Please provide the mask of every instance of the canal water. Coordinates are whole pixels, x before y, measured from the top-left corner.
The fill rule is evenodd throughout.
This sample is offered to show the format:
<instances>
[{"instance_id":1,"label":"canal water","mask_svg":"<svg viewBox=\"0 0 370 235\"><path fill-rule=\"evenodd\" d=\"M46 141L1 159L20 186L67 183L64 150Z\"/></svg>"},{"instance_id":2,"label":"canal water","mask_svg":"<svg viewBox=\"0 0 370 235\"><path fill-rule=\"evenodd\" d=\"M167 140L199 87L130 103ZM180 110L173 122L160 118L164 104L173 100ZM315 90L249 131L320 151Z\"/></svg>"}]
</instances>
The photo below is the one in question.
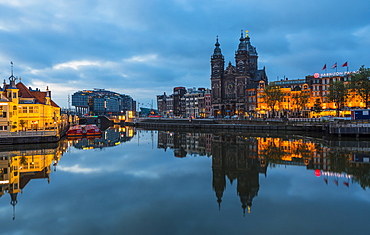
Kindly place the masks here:
<instances>
[{"instance_id":1,"label":"canal water","mask_svg":"<svg viewBox=\"0 0 370 235\"><path fill-rule=\"evenodd\" d=\"M102 138L92 139L66 139L55 144L12 146L0 146L1 189L0 206L0 234L369 234L368 221L370 217L370 141L362 139L338 139L326 137L314 137L301 134L269 133L184 132L148 130L137 130L130 127L112 127L104 132Z\"/></svg>"}]
</instances>

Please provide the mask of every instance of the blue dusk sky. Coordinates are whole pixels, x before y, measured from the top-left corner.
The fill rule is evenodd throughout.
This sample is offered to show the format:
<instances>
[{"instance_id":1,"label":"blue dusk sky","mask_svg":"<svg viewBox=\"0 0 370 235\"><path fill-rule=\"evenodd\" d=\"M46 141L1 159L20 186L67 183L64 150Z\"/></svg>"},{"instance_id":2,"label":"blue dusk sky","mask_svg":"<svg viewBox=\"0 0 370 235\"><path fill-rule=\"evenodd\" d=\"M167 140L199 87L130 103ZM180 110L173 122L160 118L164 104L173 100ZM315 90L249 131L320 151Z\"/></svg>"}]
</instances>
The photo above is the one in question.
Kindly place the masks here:
<instances>
[{"instance_id":1,"label":"blue dusk sky","mask_svg":"<svg viewBox=\"0 0 370 235\"><path fill-rule=\"evenodd\" d=\"M230 60L235 65L234 57L239 41L241 30L248 30L252 45L256 47L259 55L259 69L265 67L270 82L285 77L292 79L302 78L322 71L323 65L327 65L327 72L336 72L331 67L334 63L338 63L338 71L347 71L341 65L348 60L349 70L357 70L362 64L369 68L370 34L370 1L358 0L347 1L341 0L308 0L304 1L288 0L281 1L273 0L203 0L113 0L109 1L97 0L67 0L59 1L37 0L0 0L0 75L7 80L11 73L10 62L14 62L14 75L21 78L26 87L39 88L44 91L48 85L54 101L61 107L68 107L68 96L80 90L101 88L129 95L148 108L152 102L156 107L156 95L165 93L170 94L175 86L210 88L210 61L217 35L227 64Z\"/></svg>"}]
</instances>

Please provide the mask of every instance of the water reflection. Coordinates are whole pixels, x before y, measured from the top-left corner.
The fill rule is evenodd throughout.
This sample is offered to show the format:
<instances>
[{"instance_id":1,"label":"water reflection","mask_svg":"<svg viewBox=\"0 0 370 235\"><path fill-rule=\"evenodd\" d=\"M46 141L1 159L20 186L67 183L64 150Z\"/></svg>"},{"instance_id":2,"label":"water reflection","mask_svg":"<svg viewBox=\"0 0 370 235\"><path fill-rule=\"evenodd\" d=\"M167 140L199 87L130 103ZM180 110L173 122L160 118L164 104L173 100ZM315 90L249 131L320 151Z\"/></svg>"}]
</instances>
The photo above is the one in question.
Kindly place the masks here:
<instances>
[{"instance_id":1,"label":"water reflection","mask_svg":"<svg viewBox=\"0 0 370 235\"><path fill-rule=\"evenodd\" d=\"M322 177L322 183L348 187L356 182L364 189L370 188L370 166L369 162L370 156L370 141L325 139L302 136L276 136L252 134L247 135L224 133L187 133L158 131L158 147L165 150L170 147L174 152L174 156L183 158L189 155L212 156L212 162L213 180L212 184L220 209L224 191L226 187L226 178L231 182L237 181L236 189L244 212L250 212L253 198L257 197L260 186L259 181L259 174L267 175L267 169L279 165L292 165L301 166L313 171L313 177Z\"/></svg>"},{"instance_id":2,"label":"water reflection","mask_svg":"<svg viewBox=\"0 0 370 235\"><path fill-rule=\"evenodd\" d=\"M156 131L147 132L128 127L115 126L104 131L101 139L66 139L58 143L45 145L11 146L0 148L0 197L9 193L9 200L14 209L17 204L17 196L32 179L45 179L50 183L50 173L57 165L64 153L71 147L78 153L85 153L89 151L78 151L88 149L101 149L105 147L113 147L134 140L135 134L139 145L141 135L144 140L143 143L148 144L146 139L150 135L154 150L149 150L147 145L142 147L149 155L155 152L172 151L174 160L191 156L204 156L204 159L211 158L212 169L212 179L206 181L213 189L207 189L212 195L208 197L220 211L224 209L226 187L229 182L234 183L233 189L237 195L237 203L243 215L251 212L253 204L261 190L260 176L267 177L270 170L279 166L295 165L312 172L312 177L319 177L323 185L334 185L340 187L349 187L353 184L358 184L366 191L370 186L370 169L369 158L370 141L347 140L343 139L315 138L306 136L290 135L281 135L229 133L199 133ZM112 164L116 164L121 161L126 163L134 159L137 149L132 151L124 145L125 158L116 155L100 160ZM131 168L129 172L151 174L150 170L140 171L138 164L145 165L155 164L159 159L147 158ZM104 172L105 177L113 180L109 172ZM129 168L123 169L118 163L119 172L123 172ZM176 164L180 164L187 159L176 160ZM95 163L88 158L92 167ZM78 159L71 159L72 163ZM198 165L198 161L192 163ZM163 177L163 181L169 180ZM115 178L124 177L120 175Z\"/></svg>"},{"instance_id":3,"label":"water reflection","mask_svg":"<svg viewBox=\"0 0 370 235\"><path fill-rule=\"evenodd\" d=\"M83 137L66 137L70 145L76 148L85 150L98 148L111 147L116 146L122 143L129 141L134 137L135 131L133 127L123 127L116 125L111 127L110 127L102 132L102 136L97 138L95 137L81 138Z\"/></svg>"},{"instance_id":4,"label":"water reflection","mask_svg":"<svg viewBox=\"0 0 370 235\"><path fill-rule=\"evenodd\" d=\"M50 184L50 173L53 167L55 172L57 165L64 153L72 146L77 149L84 149L82 150L115 146L131 140L134 135L134 129L131 127L126 127L114 126L105 130L101 138L80 138L64 139L56 143L47 144L16 146L1 146L0 151L0 197L7 193L9 194L11 199L10 203L14 209L13 213L15 213L15 208L18 202L17 196L28 183L33 179L46 179ZM16 219L14 214L12 219Z\"/></svg>"},{"instance_id":5,"label":"water reflection","mask_svg":"<svg viewBox=\"0 0 370 235\"><path fill-rule=\"evenodd\" d=\"M60 142L52 144L28 145L11 147L11 150L5 147L0 149L0 198L6 193L10 194L11 199L10 203L13 207L13 220L15 217L15 207L18 202L17 197L18 193L33 179L46 179L49 183L51 178L49 178L52 167L55 170L60 159L64 152L66 152L68 146L66 141L60 141Z\"/></svg>"}]
</instances>

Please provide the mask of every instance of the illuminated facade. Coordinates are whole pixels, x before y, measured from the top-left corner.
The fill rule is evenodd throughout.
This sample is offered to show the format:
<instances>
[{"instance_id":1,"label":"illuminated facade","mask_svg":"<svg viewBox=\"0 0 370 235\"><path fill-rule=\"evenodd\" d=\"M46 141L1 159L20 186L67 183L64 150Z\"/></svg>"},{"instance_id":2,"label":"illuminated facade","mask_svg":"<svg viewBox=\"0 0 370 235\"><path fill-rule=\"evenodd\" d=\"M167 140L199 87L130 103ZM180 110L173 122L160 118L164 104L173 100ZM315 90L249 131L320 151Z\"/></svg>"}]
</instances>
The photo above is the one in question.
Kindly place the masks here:
<instances>
[{"instance_id":1,"label":"illuminated facade","mask_svg":"<svg viewBox=\"0 0 370 235\"><path fill-rule=\"evenodd\" d=\"M21 82L16 83L17 78L12 75L9 78L9 84L4 83L2 88L0 90L1 97L0 98L0 132L14 132L27 130L48 129L56 128L61 122L60 108L51 98L51 92L48 88L43 92L38 89L34 90L28 88Z\"/></svg>"},{"instance_id":2,"label":"illuminated facade","mask_svg":"<svg viewBox=\"0 0 370 235\"><path fill-rule=\"evenodd\" d=\"M351 75L357 72L349 72L342 75L338 73L332 76L329 74L322 74L322 76L318 74L308 76L304 79L297 79L291 80L287 79L279 81L271 82L270 85L274 85L279 88L283 94L282 100L276 104L274 108L278 113L278 117L307 117L336 116L337 106L335 102L330 102L327 96L329 95L329 88L331 83L337 81L341 81L346 84L351 80ZM350 115L350 110L355 109L364 108L365 104L361 97L353 91L348 90L349 94L345 102L344 107L340 113L340 116ZM270 117L272 108L268 106L263 97L264 91L267 84L265 82L261 81L257 90L258 104L256 109L258 114L261 116ZM315 103L321 107L320 112L315 112Z\"/></svg>"}]
</instances>

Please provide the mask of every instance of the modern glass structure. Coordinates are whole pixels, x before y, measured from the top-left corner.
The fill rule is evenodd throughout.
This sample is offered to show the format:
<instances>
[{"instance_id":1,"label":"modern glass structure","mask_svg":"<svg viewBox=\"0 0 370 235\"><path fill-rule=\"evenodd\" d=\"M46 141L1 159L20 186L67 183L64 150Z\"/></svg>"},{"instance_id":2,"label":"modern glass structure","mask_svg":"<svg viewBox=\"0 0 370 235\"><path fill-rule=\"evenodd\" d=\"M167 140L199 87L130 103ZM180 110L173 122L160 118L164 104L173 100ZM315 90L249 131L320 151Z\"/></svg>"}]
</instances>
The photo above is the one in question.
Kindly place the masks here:
<instances>
[{"instance_id":1,"label":"modern glass structure","mask_svg":"<svg viewBox=\"0 0 370 235\"><path fill-rule=\"evenodd\" d=\"M127 111L134 111L135 109L134 101L129 95L121 94L103 89L94 89L92 90L85 90L76 92L72 96L72 104L76 109L76 113L79 115L87 115L85 114L94 115L117 115L121 113L125 113Z\"/></svg>"}]
</instances>

